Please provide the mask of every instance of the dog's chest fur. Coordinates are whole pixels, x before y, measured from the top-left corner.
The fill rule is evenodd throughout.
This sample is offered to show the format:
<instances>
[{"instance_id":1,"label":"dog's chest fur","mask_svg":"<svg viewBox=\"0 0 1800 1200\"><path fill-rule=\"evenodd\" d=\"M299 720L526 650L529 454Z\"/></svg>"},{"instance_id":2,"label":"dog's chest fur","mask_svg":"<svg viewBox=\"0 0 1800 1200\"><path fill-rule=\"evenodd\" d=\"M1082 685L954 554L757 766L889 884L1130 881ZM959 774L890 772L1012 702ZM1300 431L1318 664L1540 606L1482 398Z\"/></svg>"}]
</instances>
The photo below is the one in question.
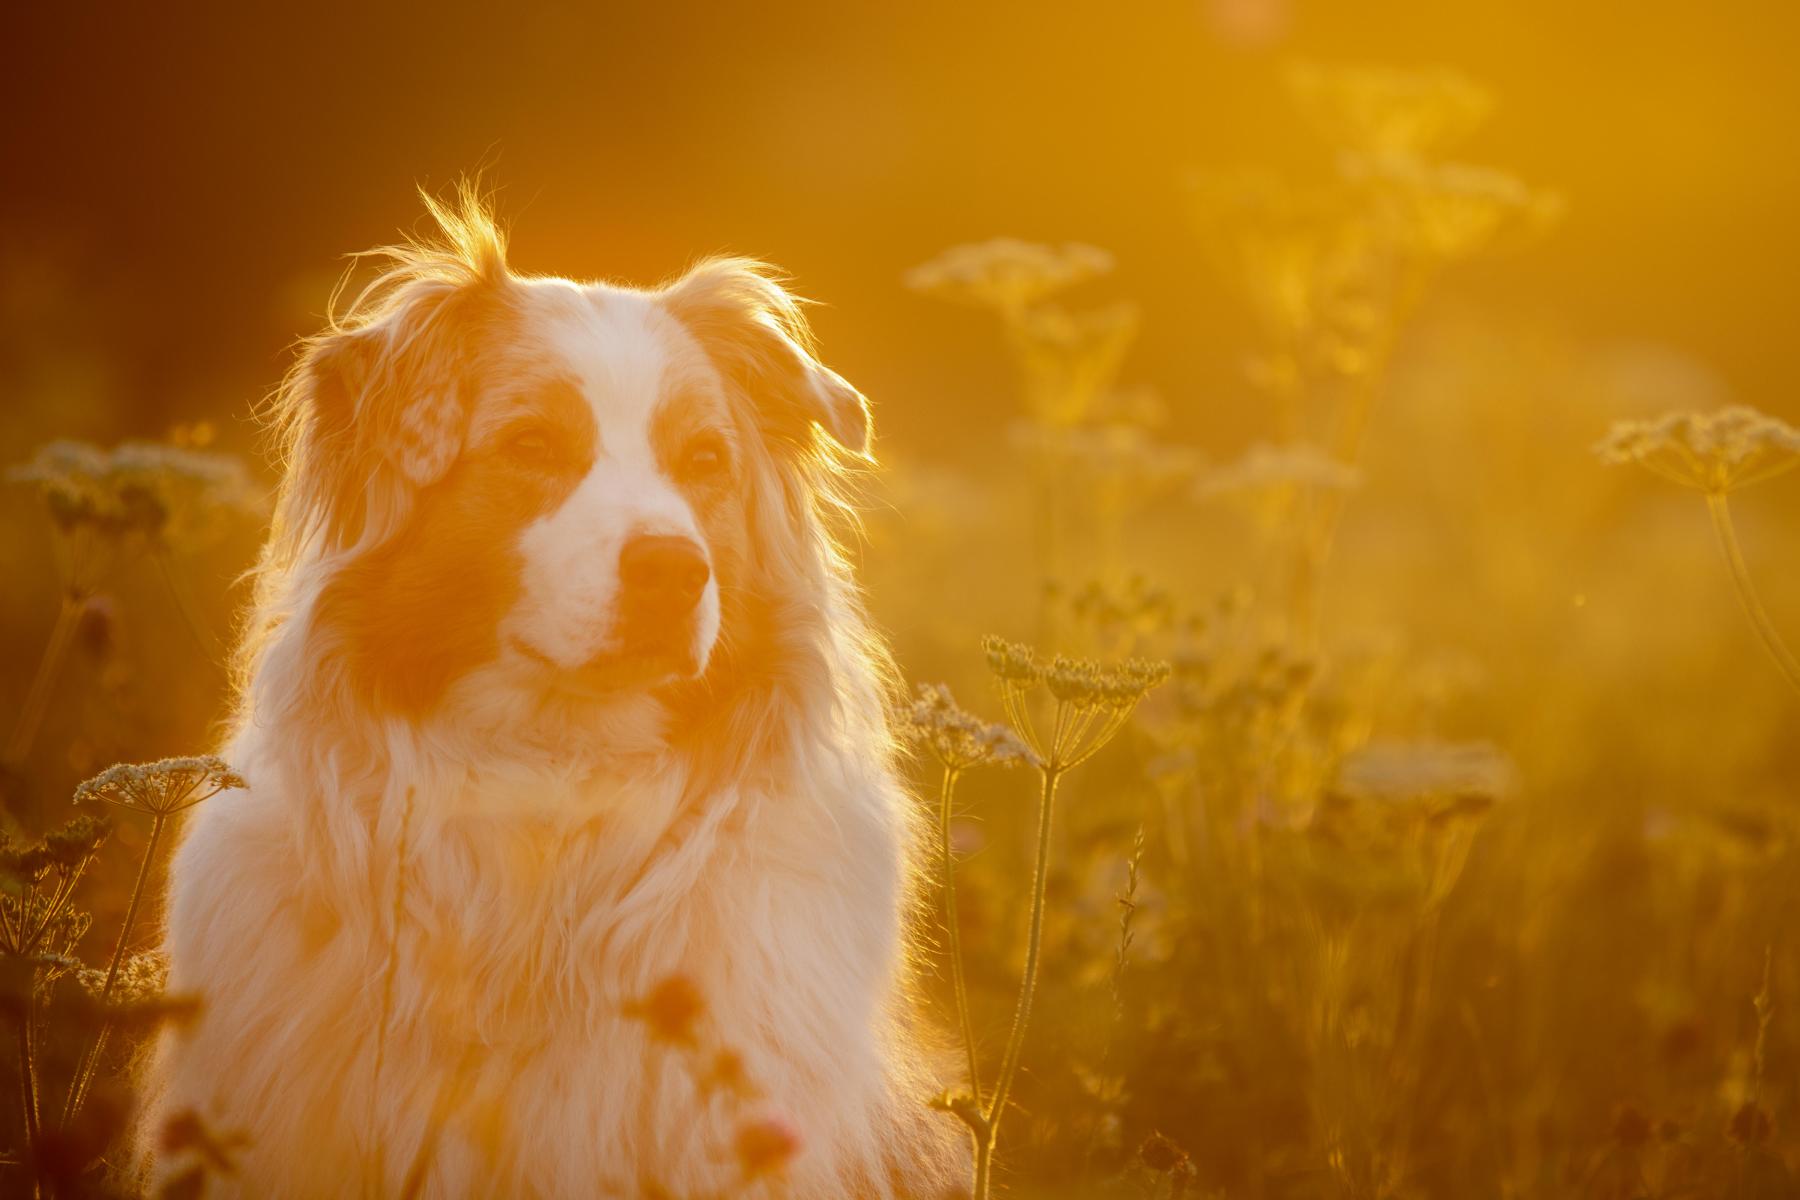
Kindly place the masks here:
<instances>
[{"instance_id":1,"label":"dog's chest fur","mask_svg":"<svg viewBox=\"0 0 1800 1200\"><path fill-rule=\"evenodd\" d=\"M251 1134L250 1181L259 1161L295 1195L339 1193L349 1170L377 1172L395 1193L415 1163L424 1163L429 1194L594 1195L598 1186L633 1196L649 1182L684 1193L731 1180L730 1140L738 1120L774 1112L795 1124L806 1147L793 1166L796 1195L843 1195L887 1172L877 1135L895 1117L886 1003L894 988L900 875L894 793L884 774L836 754L817 755L798 783L763 777L696 795L674 762L566 776L464 772L381 786L379 797L307 794L318 780L251 734L236 748L253 788L203 810L180 850L170 917L177 987L205 996L204 1014L170 1061L166 1105L192 1104ZM658 1042L639 1007L661 982L679 975L706 1001L691 1044ZM710 1079L727 1052L744 1068L738 1086Z\"/></svg>"}]
</instances>

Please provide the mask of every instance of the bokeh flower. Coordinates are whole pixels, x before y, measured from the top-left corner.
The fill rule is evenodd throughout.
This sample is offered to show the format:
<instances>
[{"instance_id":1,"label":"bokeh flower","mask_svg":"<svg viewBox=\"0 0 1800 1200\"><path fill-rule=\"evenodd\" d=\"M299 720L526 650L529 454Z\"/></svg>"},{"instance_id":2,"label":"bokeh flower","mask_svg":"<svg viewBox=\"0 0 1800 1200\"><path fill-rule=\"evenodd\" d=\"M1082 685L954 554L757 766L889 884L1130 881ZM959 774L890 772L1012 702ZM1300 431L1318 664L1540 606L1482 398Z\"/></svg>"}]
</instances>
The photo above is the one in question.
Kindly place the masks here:
<instances>
[{"instance_id":1,"label":"bokeh flower","mask_svg":"<svg viewBox=\"0 0 1800 1200\"><path fill-rule=\"evenodd\" d=\"M998 237L988 241L955 246L905 273L905 282L911 289L945 300L991 309L1004 315L1012 316L1071 286L1109 272L1114 267L1112 256L1100 249L1080 243L1050 245Z\"/></svg>"},{"instance_id":2,"label":"bokeh flower","mask_svg":"<svg viewBox=\"0 0 1800 1200\"><path fill-rule=\"evenodd\" d=\"M1286 80L1290 96L1303 117L1333 146L1364 154L1420 156L1441 151L1477 130L1493 109L1492 94L1456 71L1439 68L1406 70L1372 65L1327 65L1300 62L1289 69Z\"/></svg>"},{"instance_id":3,"label":"bokeh flower","mask_svg":"<svg viewBox=\"0 0 1800 1200\"><path fill-rule=\"evenodd\" d=\"M1454 163L1423 163L1406 157L1347 158L1344 171L1350 182L1367 188L1394 241L1430 264L1466 259L1489 250L1519 245L1542 234L1560 218L1565 204L1559 194L1530 187L1515 177L1492 168Z\"/></svg>"},{"instance_id":4,"label":"bokeh flower","mask_svg":"<svg viewBox=\"0 0 1800 1200\"><path fill-rule=\"evenodd\" d=\"M625 1016L643 1023L653 1041L669 1046L692 1047L698 1044L699 1024L707 1012L706 999L692 980L683 975L672 975L655 984L644 996L627 1004L624 1010Z\"/></svg>"},{"instance_id":5,"label":"bokeh flower","mask_svg":"<svg viewBox=\"0 0 1800 1200\"><path fill-rule=\"evenodd\" d=\"M1353 466L1339 461L1310 443L1255 443L1237 459L1202 473L1195 481L1194 492L1197 497L1208 498L1232 494L1303 487L1348 491L1361 485L1361 472Z\"/></svg>"},{"instance_id":6,"label":"bokeh flower","mask_svg":"<svg viewBox=\"0 0 1800 1200\"><path fill-rule=\"evenodd\" d=\"M1674 412L1655 419L1616 421L1595 451L1607 463L1636 463L1673 482L1711 494L1722 494L1775 477L1800 464L1800 428L1746 406L1736 405L1709 412Z\"/></svg>"},{"instance_id":7,"label":"bokeh flower","mask_svg":"<svg viewBox=\"0 0 1800 1200\"><path fill-rule=\"evenodd\" d=\"M801 1151L803 1144L799 1131L791 1122L776 1116L765 1116L746 1120L738 1126L733 1143L733 1151L744 1180L748 1182L780 1175Z\"/></svg>"},{"instance_id":8,"label":"bokeh flower","mask_svg":"<svg viewBox=\"0 0 1800 1200\"><path fill-rule=\"evenodd\" d=\"M1021 311L1007 327L1023 374L1027 410L1037 419L1053 427L1071 427L1090 414L1112 386L1138 330L1139 315L1134 305L1120 303L1078 313L1054 306L1045 306Z\"/></svg>"},{"instance_id":9,"label":"bokeh flower","mask_svg":"<svg viewBox=\"0 0 1800 1200\"><path fill-rule=\"evenodd\" d=\"M223 453L143 441L126 441L110 452L85 442L59 440L43 445L31 459L6 471L6 478L36 488L51 519L64 585L75 596L91 595L104 571L116 560L140 549L182 552L203 548L227 528L232 517L261 513L264 504L240 459Z\"/></svg>"}]
</instances>

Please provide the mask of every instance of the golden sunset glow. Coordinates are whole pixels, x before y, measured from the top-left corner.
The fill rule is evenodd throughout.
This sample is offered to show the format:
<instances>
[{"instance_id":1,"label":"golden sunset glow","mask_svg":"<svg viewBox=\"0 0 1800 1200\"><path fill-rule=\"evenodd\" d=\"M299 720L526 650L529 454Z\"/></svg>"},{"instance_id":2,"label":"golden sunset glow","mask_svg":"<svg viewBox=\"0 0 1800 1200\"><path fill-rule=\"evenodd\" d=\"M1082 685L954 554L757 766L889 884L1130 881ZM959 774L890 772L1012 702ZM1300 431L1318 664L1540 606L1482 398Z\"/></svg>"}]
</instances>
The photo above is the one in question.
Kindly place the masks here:
<instances>
[{"instance_id":1,"label":"golden sunset glow","mask_svg":"<svg viewBox=\"0 0 1800 1200\"><path fill-rule=\"evenodd\" d=\"M1371 0L1161 0L1145 5L708 6L21 12L4 44L7 166L0 188L0 999L0 1195L42 1197L618 1197L622 1200L1769 1200L1800 1195L1800 365L1792 318L1800 187L1791 152L1800 8Z\"/></svg>"}]
</instances>

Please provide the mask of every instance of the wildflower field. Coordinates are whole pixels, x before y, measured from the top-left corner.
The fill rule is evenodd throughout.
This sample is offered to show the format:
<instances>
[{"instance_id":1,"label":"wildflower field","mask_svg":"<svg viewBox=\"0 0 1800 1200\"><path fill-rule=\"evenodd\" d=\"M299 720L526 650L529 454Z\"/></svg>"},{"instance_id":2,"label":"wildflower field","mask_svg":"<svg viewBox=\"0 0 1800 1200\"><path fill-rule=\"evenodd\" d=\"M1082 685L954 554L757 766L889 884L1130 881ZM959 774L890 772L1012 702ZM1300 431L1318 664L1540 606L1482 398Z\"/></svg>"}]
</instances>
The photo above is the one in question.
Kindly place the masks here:
<instances>
[{"instance_id":1,"label":"wildflower field","mask_svg":"<svg viewBox=\"0 0 1800 1200\"><path fill-rule=\"evenodd\" d=\"M65 162L99 126L68 111L18 147L43 178L9 184L0 240L0 739L0 1195L136 1195L122 1146L144 1048L207 998L166 992L159 949L164 868L189 808L233 802L234 765L212 758L233 686L228 665L276 477L256 414L294 339L319 327L348 251L387 240L426 190L482 167L525 270L653 280L727 241L790 269L832 363L872 399L876 437L851 544L863 592L899 664L892 709L918 805L917 993L953 1085L919 1102L969 1132L973 1197L1766 1199L1800 1195L1800 366L1791 333L1796 183L1779 136L1795 17L1738 3L1710 23L1651 5L1630 37L1600 15L1521 28L1496 3L1449 15L1382 3L1372 25L1294 0L1219 0L1115 17L995 7L957 49L862 18L692 32L659 16L612 32L644 52L635 83L672 69L694 86L632 133L520 66L537 60L570 79L605 30L564 13L497 35L514 58L492 82L427 72L320 102L335 123L378 101L398 110L334 153L331 121L271 167L249 134L310 114L217 112L201 84L169 82L136 131L180 119L167 153L91 143L145 179L144 194L84 208L105 173ZM232 1172L237 1134L186 1115L156 1134L184 1167L162 1194L195 1197ZM783 1130L747 1125L736 1146L751 1196L781 1196ZM671 986L637 1013L686 1048L708 1002ZM51 17L28 89L45 98L86 51ZM1592 93L1571 85L1587 37L1623 55ZM251 68L210 65L207 85L264 96ZM480 62L479 29L459 27L453 62ZM244 34L213 30L186 51L201 59ZM434 115L406 106L435 83L451 88Z\"/></svg>"}]
</instances>

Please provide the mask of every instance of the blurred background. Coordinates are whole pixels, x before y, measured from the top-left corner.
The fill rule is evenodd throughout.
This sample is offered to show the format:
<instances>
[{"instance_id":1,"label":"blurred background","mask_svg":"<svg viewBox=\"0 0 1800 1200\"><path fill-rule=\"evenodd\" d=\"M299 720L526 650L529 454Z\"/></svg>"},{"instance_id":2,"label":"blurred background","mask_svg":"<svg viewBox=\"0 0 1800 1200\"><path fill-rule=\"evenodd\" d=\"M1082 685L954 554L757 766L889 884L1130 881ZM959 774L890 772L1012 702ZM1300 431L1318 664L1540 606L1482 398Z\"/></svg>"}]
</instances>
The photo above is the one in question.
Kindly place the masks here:
<instances>
[{"instance_id":1,"label":"blurred background","mask_svg":"<svg viewBox=\"0 0 1800 1200\"><path fill-rule=\"evenodd\" d=\"M1176 657L1180 689L1091 770L1063 823L1049 994L1033 1042L1070 1047L1064 1063L1031 1062L1008 1160L1019 1195L1071 1178L1166 1190L1175 1178L1133 1155L1159 1129L1191 1154L1197 1191L1249 1196L1791 1195L1800 1039L1796 818L1800 707L1743 622L1700 497L1592 452L1614 421L1740 403L1800 421L1790 290L1800 268L1800 159L1792 153L1800 6L1770 3L1218 0L1093 4L312 6L301 12L27 5L7 11L0 74L0 465L15 466L51 439L168 439L242 457L259 493L274 485L252 411L323 317L349 254L423 227L417 195L479 172L511 230L515 270L652 283L717 250L770 258L810 297L825 359L872 398L883 470L871 479L862 578L908 677L947 682L992 717L977 639L989 631L1067 649ZM1446 252L1346 315L1377 365L1335 366L1288 411L1272 376L1309 336L1272 319L1241 233L1371 189L1328 72L1348 64L1437 80L1479 111L1452 156L1502 170L1473 189L1528 214L1528 230ZM208 749L226 698L221 658L261 528L250 514L188 548L169 581L165 555L119 562L89 600L27 758L9 765L14 816L53 814L73 783L112 762ZM1080 413L1046 417L1017 321L943 272L908 275L951 246L1003 237L1101 248L1110 262L1057 294L1074 310L1132 314ZM1030 805L1021 779L971 779L961 838L983 1010L1007 1012ZM59 573L37 495L0 490L0 706L21 708L58 609ZM1745 557L1777 626L1800 635L1800 473L1732 498ZM1471 788L1483 798L1446 865L1336 826L1333 805L1401 794L1433 832ZM1091 998L1117 971L1117 898L1141 828L1141 927L1116 1005ZM90 881L94 958L110 947L126 889ZM1355 479L1256 451L1319 442ZM1329 530L1302 586L1282 564L1321 522ZM1246 203L1245 166L1301 189ZM1223 712L1251 682L1267 691L1251 726ZM128 877L143 832L123 828L108 851ZM1366 423L1343 454L1344 412L1366 401ZM1291 662L1293 697L1257 676ZM1394 854L1425 875L1394 891ZM1758 990L1776 1001L1759 1040Z\"/></svg>"}]
</instances>

